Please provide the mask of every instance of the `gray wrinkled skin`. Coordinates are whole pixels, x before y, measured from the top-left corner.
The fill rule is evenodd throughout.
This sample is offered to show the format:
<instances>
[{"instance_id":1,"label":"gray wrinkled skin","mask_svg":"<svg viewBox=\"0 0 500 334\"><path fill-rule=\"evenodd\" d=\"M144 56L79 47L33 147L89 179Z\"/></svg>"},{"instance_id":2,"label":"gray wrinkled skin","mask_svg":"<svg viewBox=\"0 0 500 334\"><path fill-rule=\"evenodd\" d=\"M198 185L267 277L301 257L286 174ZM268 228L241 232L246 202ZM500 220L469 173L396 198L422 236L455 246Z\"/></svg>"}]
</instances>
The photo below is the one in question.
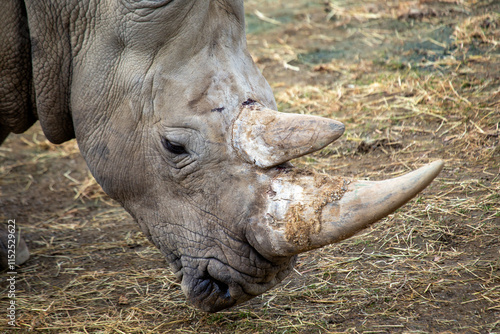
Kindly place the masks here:
<instances>
[{"instance_id":1,"label":"gray wrinkled skin","mask_svg":"<svg viewBox=\"0 0 500 334\"><path fill-rule=\"evenodd\" d=\"M75 137L89 168L106 193L121 203L138 222L142 230L166 257L191 303L206 311L217 311L247 300L273 287L289 273L296 257L264 258L247 241L249 213L256 211L266 190L257 179L264 174L270 177L279 172L275 169L263 170L242 160L230 145L231 127L243 102L252 99L269 108L277 109L272 92L248 53L244 31L243 1L147 0L47 0L27 1L3 0L0 9L2 22L11 22L9 29L1 29L0 54L21 57L22 62L2 61L0 68L0 87L7 88L0 98L0 142L11 132L23 132L38 118L48 139L57 144ZM166 142L185 149L181 154L169 152Z\"/></svg>"}]
</instances>

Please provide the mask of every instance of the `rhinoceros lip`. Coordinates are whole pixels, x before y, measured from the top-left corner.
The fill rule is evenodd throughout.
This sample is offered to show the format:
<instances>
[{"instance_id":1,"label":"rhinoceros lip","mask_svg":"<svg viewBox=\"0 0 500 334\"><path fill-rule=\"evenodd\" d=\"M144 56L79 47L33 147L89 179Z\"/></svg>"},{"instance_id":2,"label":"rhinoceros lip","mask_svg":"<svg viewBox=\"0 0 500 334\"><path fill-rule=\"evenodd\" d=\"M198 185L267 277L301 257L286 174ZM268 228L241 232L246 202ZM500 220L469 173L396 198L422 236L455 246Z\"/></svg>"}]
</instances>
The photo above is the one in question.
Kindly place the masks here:
<instances>
[{"instance_id":1,"label":"rhinoceros lip","mask_svg":"<svg viewBox=\"0 0 500 334\"><path fill-rule=\"evenodd\" d=\"M259 295L272 288L286 277L294 267L296 256L284 259L272 263L271 267L271 271L261 276L256 277L240 272L235 268L215 258L205 259L199 259L198 263L191 262L189 267L185 266L181 268L176 274L181 283L181 287L183 292L191 304L203 311L211 313L220 311L245 302Z\"/></svg>"},{"instance_id":2,"label":"rhinoceros lip","mask_svg":"<svg viewBox=\"0 0 500 334\"><path fill-rule=\"evenodd\" d=\"M192 267L186 267L182 268L181 281L181 287L188 300L196 307L206 312L216 312L233 306L255 297L255 296L245 290L231 275L229 271L228 265L214 258L201 260Z\"/></svg>"},{"instance_id":3,"label":"rhinoceros lip","mask_svg":"<svg viewBox=\"0 0 500 334\"><path fill-rule=\"evenodd\" d=\"M207 274L201 277L195 277L188 275L184 275L182 281L183 290L191 304L203 311L213 313L233 306L239 301L232 297L229 291L229 286Z\"/></svg>"}]
</instances>

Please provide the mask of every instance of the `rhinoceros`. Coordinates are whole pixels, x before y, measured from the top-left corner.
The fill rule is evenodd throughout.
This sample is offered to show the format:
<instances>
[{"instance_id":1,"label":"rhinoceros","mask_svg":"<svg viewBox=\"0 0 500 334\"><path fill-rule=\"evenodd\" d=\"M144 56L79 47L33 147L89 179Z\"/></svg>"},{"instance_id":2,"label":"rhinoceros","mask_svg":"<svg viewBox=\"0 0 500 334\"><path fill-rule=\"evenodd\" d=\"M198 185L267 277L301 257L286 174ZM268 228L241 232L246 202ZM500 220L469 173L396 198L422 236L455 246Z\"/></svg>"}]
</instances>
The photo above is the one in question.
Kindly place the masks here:
<instances>
[{"instance_id":1,"label":"rhinoceros","mask_svg":"<svg viewBox=\"0 0 500 334\"><path fill-rule=\"evenodd\" d=\"M337 121L316 116L279 113L270 87L247 50L243 0L36 0L2 0L0 8L0 143L11 133L22 133L38 120L47 139L56 144L75 138L91 172L106 193L121 204L137 222L148 239L159 248L177 277L189 302L203 311L214 312L242 303L274 287L292 271L297 254L346 239L397 209L429 184L440 172L444 162L436 161L398 178L379 182L355 181L292 167L291 160L322 149L344 134L344 125Z\"/></svg>"}]
</instances>

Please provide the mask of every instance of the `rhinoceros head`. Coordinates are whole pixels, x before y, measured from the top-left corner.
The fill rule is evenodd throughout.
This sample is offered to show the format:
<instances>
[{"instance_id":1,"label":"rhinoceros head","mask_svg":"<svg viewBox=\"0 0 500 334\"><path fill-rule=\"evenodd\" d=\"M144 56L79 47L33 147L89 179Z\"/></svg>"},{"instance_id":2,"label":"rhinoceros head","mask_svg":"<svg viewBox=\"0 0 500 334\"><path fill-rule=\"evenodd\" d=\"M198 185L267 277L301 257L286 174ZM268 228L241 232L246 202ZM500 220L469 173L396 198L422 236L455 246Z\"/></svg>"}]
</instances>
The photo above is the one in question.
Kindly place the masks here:
<instances>
[{"instance_id":1,"label":"rhinoceros head","mask_svg":"<svg viewBox=\"0 0 500 334\"><path fill-rule=\"evenodd\" d=\"M290 160L321 149L342 135L344 127L340 122L313 116L279 113L270 88L248 53L244 29L243 1L229 0L208 1L136 0L71 2L65 6L54 0L49 10L41 11L42 2L28 4L27 9L34 43L32 47L39 118L49 139L58 142L74 130L81 151L96 179L110 196L120 202L137 221L143 231L165 256L181 283L182 289L192 304L203 310L213 312L241 303L264 292L277 284L291 271L298 253L323 246L346 238L398 208L426 186L440 171L442 163L437 162L400 178L381 182L360 182L292 168ZM62 103L72 116L56 118L71 121L62 135L52 107ZM58 59L55 73L49 72L54 59Z\"/></svg>"}]
</instances>

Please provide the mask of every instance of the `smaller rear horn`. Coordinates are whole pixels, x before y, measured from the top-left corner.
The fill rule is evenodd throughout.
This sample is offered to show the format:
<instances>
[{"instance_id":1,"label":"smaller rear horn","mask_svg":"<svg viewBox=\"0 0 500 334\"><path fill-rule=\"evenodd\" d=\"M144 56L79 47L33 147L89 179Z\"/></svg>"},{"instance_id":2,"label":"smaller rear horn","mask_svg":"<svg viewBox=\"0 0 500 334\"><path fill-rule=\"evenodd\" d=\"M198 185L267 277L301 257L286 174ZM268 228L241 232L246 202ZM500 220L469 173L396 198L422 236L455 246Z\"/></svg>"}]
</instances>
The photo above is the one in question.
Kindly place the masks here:
<instances>
[{"instance_id":1,"label":"smaller rear horn","mask_svg":"<svg viewBox=\"0 0 500 334\"><path fill-rule=\"evenodd\" d=\"M345 126L338 121L316 116L292 114L283 113L266 108L257 103L243 103L240 113L233 126L232 135L232 142L233 146L241 157L248 162L263 168L273 167L321 149L334 141L344 133Z\"/></svg>"}]
</instances>

